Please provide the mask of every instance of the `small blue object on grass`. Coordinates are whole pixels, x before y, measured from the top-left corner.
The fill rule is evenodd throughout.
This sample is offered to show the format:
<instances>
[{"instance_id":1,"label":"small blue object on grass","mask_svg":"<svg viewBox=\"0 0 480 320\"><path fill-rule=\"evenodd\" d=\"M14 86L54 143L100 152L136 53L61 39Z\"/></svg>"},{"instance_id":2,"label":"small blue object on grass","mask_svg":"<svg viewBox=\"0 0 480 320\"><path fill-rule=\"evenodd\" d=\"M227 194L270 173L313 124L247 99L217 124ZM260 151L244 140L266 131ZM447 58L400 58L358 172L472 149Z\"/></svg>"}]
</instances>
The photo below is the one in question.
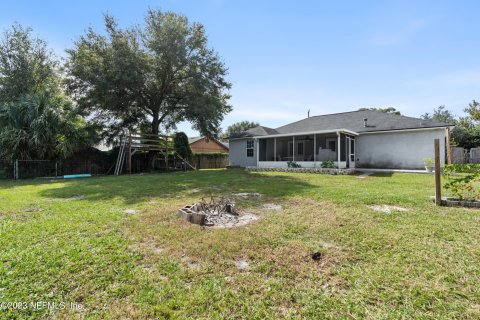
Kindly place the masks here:
<instances>
[{"instance_id":1,"label":"small blue object on grass","mask_svg":"<svg viewBox=\"0 0 480 320\"><path fill-rule=\"evenodd\" d=\"M82 178L92 177L92 174L75 174L73 175L64 175L63 178L65 179Z\"/></svg>"}]
</instances>

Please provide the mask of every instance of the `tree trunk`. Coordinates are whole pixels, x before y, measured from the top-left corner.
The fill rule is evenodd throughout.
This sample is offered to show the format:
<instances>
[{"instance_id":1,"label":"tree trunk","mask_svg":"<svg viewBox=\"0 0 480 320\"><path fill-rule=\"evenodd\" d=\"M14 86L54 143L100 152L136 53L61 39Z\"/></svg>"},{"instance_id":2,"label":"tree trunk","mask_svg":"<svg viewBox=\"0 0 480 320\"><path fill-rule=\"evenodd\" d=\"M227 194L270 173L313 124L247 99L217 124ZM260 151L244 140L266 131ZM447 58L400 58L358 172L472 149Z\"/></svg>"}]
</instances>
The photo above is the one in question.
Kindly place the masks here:
<instances>
[{"instance_id":1,"label":"tree trunk","mask_svg":"<svg viewBox=\"0 0 480 320\"><path fill-rule=\"evenodd\" d=\"M154 113L151 125L151 133L157 135L158 135L159 131L159 113L157 112L155 113ZM157 152L158 151L149 151L148 158L148 170L154 171L153 170L155 169L155 156Z\"/></svg>"}]
</instances>

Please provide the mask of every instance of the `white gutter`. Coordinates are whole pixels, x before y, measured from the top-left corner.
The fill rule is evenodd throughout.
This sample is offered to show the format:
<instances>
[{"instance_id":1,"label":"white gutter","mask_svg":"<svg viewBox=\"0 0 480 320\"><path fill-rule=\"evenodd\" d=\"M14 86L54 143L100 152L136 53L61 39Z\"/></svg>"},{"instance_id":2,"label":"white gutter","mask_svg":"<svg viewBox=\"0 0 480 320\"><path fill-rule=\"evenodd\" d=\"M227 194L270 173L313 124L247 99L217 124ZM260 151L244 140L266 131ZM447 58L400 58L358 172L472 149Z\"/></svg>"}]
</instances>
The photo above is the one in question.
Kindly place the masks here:
<instances>
[{"instance_id":1,"label":"white gutter","mask_svg":"<svg viewBox=\"0 0 480 320\"><path fill-rule=\"evenodd\" d=\"M359 135L372 134L391 133L400 132L419 131L438 130L444 130L447 128L452 128L455 126L446 126L442 127L438 127L420 128L405 129L387 130L372 131L364 132L360 132Z\"/></svg>"}]
</instances>

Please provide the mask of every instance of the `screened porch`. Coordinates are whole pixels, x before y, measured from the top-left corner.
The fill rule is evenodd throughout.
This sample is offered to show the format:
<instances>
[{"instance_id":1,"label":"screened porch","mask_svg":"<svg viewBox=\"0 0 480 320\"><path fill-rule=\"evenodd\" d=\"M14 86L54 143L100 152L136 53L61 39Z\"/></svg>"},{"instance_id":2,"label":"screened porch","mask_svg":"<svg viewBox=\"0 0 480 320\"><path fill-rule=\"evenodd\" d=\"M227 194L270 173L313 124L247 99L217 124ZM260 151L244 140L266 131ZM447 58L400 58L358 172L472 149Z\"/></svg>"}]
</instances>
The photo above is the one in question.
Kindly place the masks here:
<instances>
[{"instance_id":1,"label":"screened porch","mask_svg":"<svg viewBox=\"0 0 480 320\"><path fill-rule=\"evenodd\" d=\"M338 131L333 132L287 135L277 135L265 137L258 137L258 141L257 145L258 149L258 167L269 167L273 168L284 167L288 167L288 162L294 162L298 164L302 167L320 167L323 161L332 161L335 168L355 168L355 139L356 133L352 132Z\"/></svg>"}]
</instances>

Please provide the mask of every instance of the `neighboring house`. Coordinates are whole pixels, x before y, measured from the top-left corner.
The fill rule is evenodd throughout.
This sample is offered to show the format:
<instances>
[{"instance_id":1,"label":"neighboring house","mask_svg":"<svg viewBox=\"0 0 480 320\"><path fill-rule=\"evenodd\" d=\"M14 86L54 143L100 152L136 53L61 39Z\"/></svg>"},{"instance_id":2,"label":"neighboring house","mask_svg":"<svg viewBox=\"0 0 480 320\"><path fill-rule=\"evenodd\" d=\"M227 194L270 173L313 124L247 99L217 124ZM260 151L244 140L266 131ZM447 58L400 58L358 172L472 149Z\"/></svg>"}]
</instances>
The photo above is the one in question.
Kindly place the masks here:
<instances>
[{"instance_id":1,"label":"neighboring house","mask_svg":"<svg viewBox=\"0 0 480 320\"><path fill-rule=\"evenodd\" d=\"M424 158L434 158L434 139L440 139L441 155L441 164L445 163L446 151L449 146L449 124L368 110L341 113L310 117L275 129L260 126L246 131L238 135L230 137L230 166L287 167L288 161L295 161L303 167L318 167L324 161L329 160L334 161L334 165L340 168L377 168L400 169L420 169L424 167Z\"/></svg>"},{"instance_id":2,"label":"neighboring house","mask_svg":"<svg viewBox=\"0 0 480 320\"><path fill-rule=\"evenodd\" d=\"M228 143L225 143L213 138L199 137L189 137L188 139L192 152L197 153L229 153L229 148Z\"/></svg>"}]
</instances>

